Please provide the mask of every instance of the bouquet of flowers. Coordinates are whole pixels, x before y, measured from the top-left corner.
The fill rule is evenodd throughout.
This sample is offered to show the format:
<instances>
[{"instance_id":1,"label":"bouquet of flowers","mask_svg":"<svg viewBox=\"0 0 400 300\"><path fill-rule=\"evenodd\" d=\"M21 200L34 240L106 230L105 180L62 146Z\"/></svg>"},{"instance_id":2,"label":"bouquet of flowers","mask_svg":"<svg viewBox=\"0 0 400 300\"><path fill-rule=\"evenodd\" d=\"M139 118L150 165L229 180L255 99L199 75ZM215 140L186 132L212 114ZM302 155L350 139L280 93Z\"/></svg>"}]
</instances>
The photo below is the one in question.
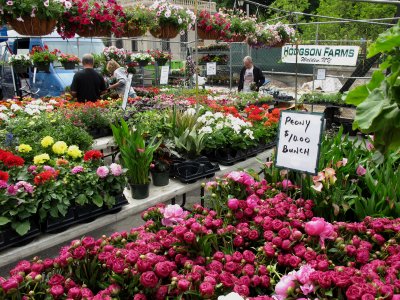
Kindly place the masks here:
<instances>
[{"instance_id":1,"label":"bouquet of flowers","mask_svg":"<svg viewBox=\"0 0 400 300\"><path fill-rule=\"evenodd\" d=\"M221 11L214 14L212 14L206 10L200 11L197 21L200 38L205 39L217 39L222 38L226 36L226 32L230 29L230 23L228 19L228 16Z\"/></svg>"},{"instance_id":2,"label":"bouquet of flowers","mask_svg":"<svg viewBox=\"0 0 400 300\"><path fill-rule=\"evenodd\" d=\"M158 64L159 65L165 65L166 62L172 59L172 55L171 52L165 52L158 50L148 50L148 52Z\"/></svg>"},{"instance_id":3,"label":"bouquet of flowers","mask_svg":"<svg viewBox=\"0 0 400 300\"><path fill-rule=\"evenodd\" d=\"M120 64L125 62L127 55L127 51L122 48L118 48L114 46L110 46L103 49L103 53L107 61L114 60Z\"/></svg>"},{"instance_id":4,"label":"bouquet of flowers","mask_svg":"<svg viewBox=\"0 0 400 300\"><path fill-rule=\"evenodd\" d=\"M171 4L166 0L160 0L154 2L154 4L150 6L150 10L154 12L159 22L150 30L155 37L160 37L161 31L165 30L166 28L171 29L172 26L175 30L171 32L169 38L175 37L180 30L182 35L186 30L193 29L195 24L196 18L195 14L189 9L185 9L181 6ZM174 32L175 36L172 36L173 34Z\"/></svg>"},{"instance_id":5,"label":"bouquet of flowers","mask_svg":"<svg viewBox=\"0 0 400 300\"><path fill-rule=\"evenodd\" d=\"M153 11L152 11L147 7L142 4L136 4L130 7L125 10L125 16L123 19L123 23L125 23L124 31L125 31L124 35L131 37L140 36L146 33L147 30L155 25L155 21L156 19Z\"/></svg>"}]
</instances>

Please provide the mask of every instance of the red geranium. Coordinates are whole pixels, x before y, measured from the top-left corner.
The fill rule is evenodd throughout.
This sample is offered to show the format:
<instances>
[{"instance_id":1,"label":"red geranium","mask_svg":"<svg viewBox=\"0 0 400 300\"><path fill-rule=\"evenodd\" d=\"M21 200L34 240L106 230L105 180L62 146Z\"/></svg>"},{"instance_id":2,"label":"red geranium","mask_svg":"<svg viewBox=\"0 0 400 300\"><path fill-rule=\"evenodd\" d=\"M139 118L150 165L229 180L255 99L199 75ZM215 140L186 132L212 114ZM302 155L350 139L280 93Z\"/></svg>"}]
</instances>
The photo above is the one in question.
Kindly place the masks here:
<instances>
[{"instance_id":1,"label":"red geranium","mask_svg":"<svg viewBox=\"0 0 400 300\"><path fill-rule=\"evenodd\" d=\"M35 176L34 181L35 184L38 185L43 184L51 180L55 180L57 177L59 173L59 171L55 171L50 170L42 172Z\"/></svg>"},{"instance_id":2,"label":"red geranium","mask_svg":"<svg viewBox=\"0 0 400 300\"><path fill-rule=\"evenodd\" d=\"M0 181L4 181L7 182L9 178L9 174L7 172L1 171L0 172Z\"/></svg>"},{"instance_id":3,"label":"red geranium","mask_svg":"<svg viewBox=\"0 0 400 300\"><path fill-rule=\"evenodd\" d=\"M103 155L100 151L96 150L88 150L84 155L84 161L88 161L100 159L104 156Z\"/></svg>"}]
</instances>

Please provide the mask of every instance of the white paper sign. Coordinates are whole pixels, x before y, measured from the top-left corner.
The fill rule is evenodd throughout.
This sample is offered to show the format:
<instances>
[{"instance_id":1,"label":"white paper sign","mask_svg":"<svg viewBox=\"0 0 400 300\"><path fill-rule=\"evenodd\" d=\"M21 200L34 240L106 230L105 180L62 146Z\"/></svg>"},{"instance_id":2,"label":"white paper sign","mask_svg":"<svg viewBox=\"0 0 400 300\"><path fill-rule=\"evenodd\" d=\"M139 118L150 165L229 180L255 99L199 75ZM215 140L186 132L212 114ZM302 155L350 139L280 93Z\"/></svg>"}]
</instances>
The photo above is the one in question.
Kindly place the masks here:
<instances>
[{"instance_id":1,"label":"white paper sign","mask_svg":"<svg viewBox=\"0 0 400 300\"><path fill-rule=\"evenodd\" d=\"M326 69L317 69L317 80L325 80L326 78Z\"/></svg>"},{"instance_id":2,"label":"white paper sign","mask_svg":"<svg viewBox=\"0 0 400 300\"><path fill-rule=\"evenodd\" d=\"M122 109L125 110L127 105L127 102L129 94L131 87L132 82L133 74L129 74L128 77L128 79L125 88L124 96L122 105Z\"/></svg>"},{"instance_id":3,"label":"white paper sign","mask_svg":"<svg viewBox=\"0 0 400 300\"><path fill-rule=\"evenodd\" d=\"M33 84L37 83L36 82L36 79L37 69L38 68L34 67L33 80Z\"/></svg>"},{"instance_id":4,"label":"white paper sign","mask_svg":"<svg viewBox=\"0 0 400 300\"><path fill-rule=\"evenodd\" d=\"M297 63L302 64L327 65L348 66L355 66L357 62L358 55L360 47L356 46L335 46L325 45L327 46L319 45L298 45L297 50L295 45L286 45L282 47L282 62L287 63L296 63L296 54L297 52Z\"/></svg>"},{"instance_id":5,"label":"white paper sign","mask_svg":"<svg viewBox=\"0 0 400 300\"><path fill-rule=\"evenodd\" d=\"M218 74L217 73L216 70L217 72L217 66L216 62L210 62L206 64L207 70L207 76L214 75Z\"/></svg>"},{"instance_id":6,"label":"white paper sign","mask_svg":"<svg viewBox=\"0 0 400 300\"><path fill-rule=\"evenodd\" d=\"M323 114L288 111L282 111L279 126L279 138L277 146L276 165L278 167L300 171L316 175L318 171L319 152L324 118Z\"/></svg>"},{"instance_id":7,"label":"white paper sign","mask_svg":"<svg viewBox=\"0 0 400 300\"><path fill-rule=\"evenodd\" d=\"M161 85L165 85L168 84L169 72L169 66L162 66L161 68L160 83Z\"/></svg>"}]
</instances>

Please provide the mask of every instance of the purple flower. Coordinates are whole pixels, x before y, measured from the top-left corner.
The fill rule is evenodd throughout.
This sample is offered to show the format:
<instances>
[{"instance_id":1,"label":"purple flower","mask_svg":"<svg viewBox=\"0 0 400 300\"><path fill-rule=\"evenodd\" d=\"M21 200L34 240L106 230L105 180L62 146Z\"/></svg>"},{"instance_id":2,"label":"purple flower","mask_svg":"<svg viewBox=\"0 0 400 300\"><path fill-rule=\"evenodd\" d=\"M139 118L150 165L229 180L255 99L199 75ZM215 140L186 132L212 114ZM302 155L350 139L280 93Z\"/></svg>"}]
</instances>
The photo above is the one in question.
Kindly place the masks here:
<instances>
[{"instance_id":1,"label":"purple flower","mask_svg":"<svg viewBox=\"0 0 400 300\"><path fill-rule=\"evenodd\" d=\"M19 189L20 188L24 188L25 192L30 193L28 194L32 194L33 193L34 187L29 183L25 181L18 181L20 182L16 183L16 187Z\"/></svg>"},{"instance_id":2,"label":"purple flower","mask_svg":"<svg viewBox=\"0 0 400 300\"><path fill-rule=\"evenodd\" d=\"M110 166L111 173L115 176L119 176L121 175L123 171L121 165L114 163L113 162Z\"/></svg>"},{"instance_id":3,"label":"purple flower","mask_svg":"<svg viewBox=\"0 0 400 300\"><path fill-rule=\"evenodd\" d=\"M33 173L36 171L37 167L38 166L32 165L28 167L28 172Z\"/></svg>"},{"instance_id":4,"label":"purple flower","mask_svg":"<svg viewBox=\"0 0 400 300\"><path fill-rule=\"evenodd\" d=\"M50 166L45 165L43 168L45 171L50 171L55 173L56 172L54 168Z\"/></svg>"},{"instance_id":5,"label":"purple flower","mask_svg":"<svg viewBox=\"0 0 400 300\"><path fill-rule=\"evenodd\" d=\"M100 166L102 167L98 167L97 172L96 170L97 175L101 178L104 178L108 176L109 172L109 170L107 166Z\"/></svg>"},{"instance_id":6,"label":"purple flower","mask_svg":"<svg viewBox=\"0 0 400 300\"><path fill-rule=\"evenodd\" d=\"M75 174L80 173L84 171L84 167L80 166L77 166L75 167L71 170L72 175L73 174Z\"/></svg>"}]
</instances>

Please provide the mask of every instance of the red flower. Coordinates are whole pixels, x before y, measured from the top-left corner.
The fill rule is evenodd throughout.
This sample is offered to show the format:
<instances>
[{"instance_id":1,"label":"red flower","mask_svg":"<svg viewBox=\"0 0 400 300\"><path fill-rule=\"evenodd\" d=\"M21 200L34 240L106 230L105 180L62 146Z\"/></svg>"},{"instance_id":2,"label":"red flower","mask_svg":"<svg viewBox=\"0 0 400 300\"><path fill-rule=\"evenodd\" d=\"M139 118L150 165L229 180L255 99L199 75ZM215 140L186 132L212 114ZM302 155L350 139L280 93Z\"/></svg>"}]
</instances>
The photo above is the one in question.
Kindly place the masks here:
<instances>
[{"instance_id":1,"label":"red flower","mask_svg":"<svg viewBox=\"0 0 400 300\"><path fill-rule=\"evenodd\" d=\"M51 180L55 180L57 178L59 171L53 172L55 171L50 170L48 171L46 171L42 172L35 176L34 181L36 185L44 184L45 183Z\"/></svg>"},{"instance_id":2,"label":"red flower","mask_svg":"<svg viewBox=\"0 0 400 300\"><path fill-rule=\"evenodd\" d=\"M5 156L3 161L4 165L8 167L8 168L15 167L23 166L25 162L24 159L18 156L14 155L10 153L9 155Z\"/></svg>"},{"instance_id":3,"label":"red flower","mask_svg":"<svg viewBox=\"0 0 400 300\"><path fill-rule=\"evenodd\" d=\"M159 280L155 273L152 271L147 271L142 274L140 278L140 282L144 287L149 288L155 288L157 285Z\"/></svg>"},{"instance_id":4,"label":"red flower","mask_svg":"<svg viewBox=\"0 0 400 300\"><path fill-rule=\"evenodd\" d=\"M88 161L100 159L104 156L103 155L100 151L96 150L88 150L84 155L84 161Z\"/></svg>"},{"instance_id":5,"label":"red flower","mask_svg":"<svg viewBox=\"0 0 400 300\"><path fill-rule=\"evenodd\" d=\"M7 182L9 178L9 174L6 172L0 171L0 181L4 181Z\"/></svg>"}]
</instances>

